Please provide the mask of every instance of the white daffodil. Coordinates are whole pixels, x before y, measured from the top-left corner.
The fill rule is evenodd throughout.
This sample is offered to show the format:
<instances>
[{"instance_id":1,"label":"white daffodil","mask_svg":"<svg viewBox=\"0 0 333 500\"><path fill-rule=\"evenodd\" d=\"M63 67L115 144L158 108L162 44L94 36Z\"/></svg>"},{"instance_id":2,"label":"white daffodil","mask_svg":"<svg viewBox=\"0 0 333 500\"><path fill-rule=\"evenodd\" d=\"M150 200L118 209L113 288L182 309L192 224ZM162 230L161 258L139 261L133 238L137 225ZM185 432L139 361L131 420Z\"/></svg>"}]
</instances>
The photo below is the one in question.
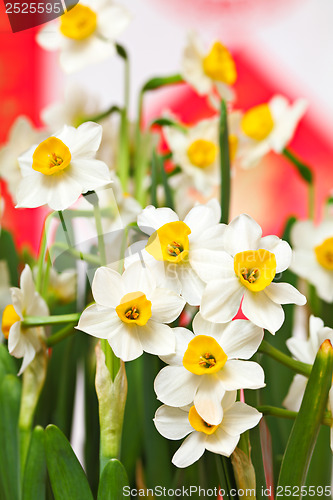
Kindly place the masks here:
<instances>
[{"instance_id":1,"label":"white daffodil","mask_svg":"<svg viewBox=\"0 0 333 500\"><path fill-rule=\"evenodd\" d=\"M172 127L164 127L165 138L172 153L174 163L182 168L183 171L193 182L195 189L208 195L212 193L212 188L220 183L220 167L219 138L218 134L219 118L215 117L199 122L195 125L183 131L178 128ZM237 112L228 115L229 127L229 145L231 162L236 156L238 142L237 133L238 126L240 119L240 114Z\"/></svg>"},{"instance_id":2,"label":"white daffodil","mask_svg":"<svg viewBox=\"0 0 333 500\"><path fill-rule=\"evenodd\" d=\"M75 300L76 295L77 273L75 269L67 269L59 273L53 268L50 269L49 279L48 294L56 298L56 300L62 303L69 303Z\"/></svg>"},{"instance_id":3,"label":"white daffodil","mask_svg":"<svg viewBox=\"0 0 333 500\"><path fill-rule=\"evenodd\" d=\"M19 158L23 178L20 183L17 193L18 207L32 208L48 204L52 210L65 210L77 200L81 194L105 185L111 182L109 170L106 164L93 158L100 145L102 134L102 126L92 122L87 122L77 128L66 126L57 134L50 137L38 145L35 145Z\"/></svg>"},{"instance_id":4,"label":"white daffodil","mask_svg":"<svg viewBox=\"0 0 333 500\"><path fill-rule=\"evenodd\" d=\"M183 56L181 73L184 79L197 91L199 95L211 95L215 88L223 99L230 101L234 99L234 93L231 87L236 81L237 75L235 63L228 49L224 46L219 41L215 41L209 51L210 52L206 52L196 33L190 32L188 36L187 44L184 50Z\"/></svg>"},{"instance_id":5,"label":"white daffodil","mask_svg":"<svg viewBox=\"0 0 333 500\"><path fill-rule=\"evenodd\" d=\"M82 0L54 23L47 23L37 35L37 43L46 50L60 50L60 63L63 70L68 73L75 72L92 63L96 63L106 59L116 53L115 40L126 28L131 18L130 14L123 6L116 4L111 0Z\"/></svg>"},{"instance_id":6,"label":"white daffodil","mask_svg":"<svg viewBox=\"0 0 333 500\"><path fill-rule=\"evenodd\" d=\"M18 157L32 146L32 145L41 140L45 137L45 133L35 129L29 119L23 116L19 116L15 121L10 129L8 141L0 150L0 177L5 180L10 194L15 203L16 201L16 195L19 184L22 178L22 174L19 166Z\"/></svg>"},{"instance_id":7,"label":"white daffodil","mask_svg":"<svg viewBox=\"0 0 333 500\"><path fill-rule=\"evenodd\" d=\"M148 240L138 242L128 249L129 255L125 261L125 266L134 260L143 259L153 270L158 280L167 280L167 287L182 293L181 294L190 305L199 305L205 285L198 275L197 268L192 267L196 261L197 255L202 255L201 263L205 267L205 257L217 254L222 243L222 237L225 226L219 223L220 217L220 207L217 200L211 200L205 205L196 205L186 216L184 221L180 221L178 215L169 208L156 208L152 206L146 207L138 217L138 225L142 231L150 236Z\"/></svg>"},{"instance_id":8,"label":"white daffodil","mask_svg":"<svg viewBox=\"0 0 333 500\"><path fill-rule=\"evenodd\" d=\"M294 224L291 234L291 240L294 253L294 257L290 266L291 270L301 277L304 278L314 286L319 297L328 302L333 302L333 219L325 219L321 224L316 227L312 221L299 221Z\"/></svg>"},{"instance_id":9,"label":"white daffodil","mask_svg":"<svg viewBox=\"0 0 333 500\"><path fill-rule=\"evenodd\" d=\"M208 283L203 295L201 306L201 314L210 321L224 323L230 321L236 314L241 304L244 315L255 324L268 330L273 334L280 328L284 320L284 312L281 304L293 303L304 306L307 299L290 284L273 282L277 274L287 269L291 262L292 252L288 243L273 235L262 237L262 229L249 215L243 214L234 219L227 227L224 233L223 251L218 254L218 259L214 260L215 256L201 264L200 260L205 258L197 254L196 269L200 277Z\"/></svg>"},{"instance_id":10,"label":"white daffodil","mask_svg":"<svg viewBox=\"0 0 333 500\"><path fill-rule=\"evenodd\" d=\"M43 347L43 340L45 333L43 327L22 328L22 321L25 316L47 316L49 312L47 304L35 289L32 274L30 267L26 265L21 275L20 282L20 288L11 288L11 298L12 304L7 306L4 311L2 318L2 330L4 337L8 339L8 345L9 353L17 358L24 358L18 375L22 373L35 357L36 353L40 351Z\"/></svg>"},{"instance_id":11,"label":"white daffodil","mask_svg":"<svg viewBox=\"0 0 333 500\"><path fill-rule=\"evenodd\" d=\"M143 267L140 263L133 263L122 275L106 267L99 268L96 272L92 284L92 291L96 304L89 306L82 314L77 328L100 339L107 339L115 354L124 361L129 361L137 358L145 351L152 354L162 355L174 352L175 348L175 339L173 331L166 323L170 323L178 317L186 302L178 295L170 290L158 288L153 274L147 267Z\"/></svg>"},{"instance_id":12,"label":"white daffodil","mask_svg":"<svg viewBox=\"0 0 333 500\"><path fill-rule=\"evenodd\" d=\"M328 327L324 327L324 322L319 318L314 316L310 316L309 327L309 338L305 340L293 337L286 341L288 349L292 353L293 357L299 361L310 364L314 363L317 353L322 343L327 339L329 339L333 345L333 329ZM295 411L299 411L307 383L308 379L304 376L297 374L293 380L283 404L288 410ZM333 416L333 384L329 393L329 400L328 405ZM331 448L333 452L333 427L331 427Z\"/></svg>"},{"instance_id":13,"label":"white daffodil","mask_svg":"<svg viewBox=\"0 0 333 500\"><path fill-rule=\"evenodd\" d=\"M280 154L287 145L288 145L294 134L298 123L305 113L308 105L306 99L297 99L293 104L289 104L287 99L280 95L276 95L267 103L256 106L248 110L243 116L241 122L241 130L247 140L247 144L244 142L240 159L240 165L244 168L249 168L255 166L270 150Z\"/></svg>"},{"instance_id":14,"label":"white daffodil","mask_svg":"<svg viewBox=\"0 0 333 500\"><path fill-rule=\"evenodd\" d=\"M175 328L176 340L176 350L174 355L160 357L169 364L160 371L155 380L154 387L158 399L168 405L176 407L184 406L194 401L194 405L200 417L210 424L218 425L221 421L223 416L221 401L225 392L240 389L256 389L264 387L264 372L260 365L254 362L240 360L236 358L249 359L256 352L263 338L263 330L246 320L235 320L226 325L222 324L215 324L204 320L199 312L195 317L193 323L194 336L189 330L182 328Z\"/></svg>"},{"instance_id":15,"label":"white daffodil","mask_svg":"<svg viewBox=\"0 0 333 500\"><path fill-rule=\"evenodd\" d=\"M174 455L172 459L172 463L179 468L187 467L199 459L203 454L205 450L228 457L232 454L238 443L241 434L247 430L256 426L259 422L262 416L256 409L242 402L236 401L236 391L226 392L223 398L221 404L222 421L217 425L212 425L201 418L194 406L181 408L176 408L164 405L159 408L156 412L154 420L155 425L159 433L164 437L171 440L178 440L188 436Z\"/></svg>"}]
</instances>

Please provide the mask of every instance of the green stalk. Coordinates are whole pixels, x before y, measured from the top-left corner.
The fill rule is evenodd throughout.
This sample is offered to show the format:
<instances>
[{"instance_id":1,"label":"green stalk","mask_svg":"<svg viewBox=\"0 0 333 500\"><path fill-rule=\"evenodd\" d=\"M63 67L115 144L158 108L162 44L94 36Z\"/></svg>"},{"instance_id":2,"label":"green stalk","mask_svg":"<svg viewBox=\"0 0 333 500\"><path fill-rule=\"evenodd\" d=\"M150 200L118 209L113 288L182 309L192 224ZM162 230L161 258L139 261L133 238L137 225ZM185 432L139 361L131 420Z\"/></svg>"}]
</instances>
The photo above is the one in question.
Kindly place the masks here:
<instances>
[{"instance_id":1,"label":"green stalk","mask_svg":"<svg viewBox=\"0 0 333 500\"><path fill-rule=\"evenodd\" d=\"M61 324L66 323L77 323L82 313L72 313L70 314L59 315L51 316L26 316L22 322L22 327L28 328L35 327L53 325Z\"/></svg>"},{"instance_id":2,"label":"green stalk","mask_svg":"<svg viewBox=\"0 0 333 500\"><path fill-rule=\"evenodd\" d=\"M108 109L96 115L89 117L84 117L78 120L77 126L89 121L96 122L98 122L106 118L116 112L121 114L121 110L118 106L114 105Z\"/></svg>"},{"instance_id":3,"label":"green stalk","mask_svg":"<svg viewBox=\"0 0 333 500\"><path fill-rule=\"evenodd\" d=\"M107 262L106 256L104 239L102 223L101 215L98 202L94 205L94 212L96 228L98 240L98 246L100 257L100 261L103 267L104 266L105 266Z\"/></svg>"},{"instance_id":4,"label":"green stalk","mask_svg":"<svg viewBox=\"0 0 333 500\"><path fill-rule=\"evenodd\" d=\"M82 253L81 251L76 250L73 248L69 248L66 244L59 242L55 242L50 248L50 253L51 253L53 249L57 249L62 250L69 253L74 257L80 260L83 260L96 266L100 266L101 262L99 257L94 255Z\"/></svg>"},{"instance_id":5,"label":"green stalk","mask_svg":"<svg viewBox=\"0 0 333 500\"><path fill-rule=\"evenodd\" d=\"M43 272L44 262L47 246L47 235L51 221L56 212L51 212L46 218L44 224L42 236L41 246L39 252L38 260L37 265L36 290L41 294L42 288Z\"/></svg>"},{"instance_id":6,"label":"green stalk","mask_svg":"<svg viewBox=\"0 0 333 500\"><path fill-rule=\"evenodd\" d=\"M280 418L288 419L292 419L293 420L297 418L298 414L298 412L290 411L285 409L267 405L259 405L261 406L257 406L257 410L262 413L263 413L264 416L272 416ZM322 423L322 424L326 426L331 427L332 423L332 419L328 412L326 412L323 418Z\"/></svg>"},{"instance_id":7,"label":"green stalk","mask_svg":"<svg viewBox=\"0 0 333 500\"><path fill-rule=\"evenodd\" d=\"M64 327L49 337L47 338L45 342L48 347L52 347L68 337L75 333L74 327L78 324L75 322Z\"/></svg>"},{"instance_id":8,"label":"green stalk","mask_svg":"<svg viewBox=\"0 0 333 500\"><path fill-rule=\"evenodd\" d=\"M258 350L258 351L267 355L296 372L301 374L309 378L311 372L312 366L308 364L295 360L274 347L267 342L268 341L263 340Z\"/></svg>"},{"instance_id":9,"label":"green stalk","mask_svg":"<svg viewBox=\"0 0 333 500\"><path fill-rule=\"evenodd\" d=\"M130 83L130 75L129 58L125 49L121 46L117 44L116 47L118 55L123 59L124 63L124 105L121 111L120 137L118 158L117 171L123 190L126 192L128 188L128 182L130 161L129 142L129 132L128 113L129 105Z\"/></svg>"},{"instance_id":10,"label":"green stalk","mask_svg":"<svg viewBox=\"0 0 333 500\"><path fill-rule=\"evenodd\" d=\"M230 200L230 166L229 143L229 139L227 117L227 109L226 104L224 100L222 100L221 105L219 127L219 137L220 159L221 183L221 218L220 222L223 223L228 224L229 220Z\"/></svg>"}]
</instances>

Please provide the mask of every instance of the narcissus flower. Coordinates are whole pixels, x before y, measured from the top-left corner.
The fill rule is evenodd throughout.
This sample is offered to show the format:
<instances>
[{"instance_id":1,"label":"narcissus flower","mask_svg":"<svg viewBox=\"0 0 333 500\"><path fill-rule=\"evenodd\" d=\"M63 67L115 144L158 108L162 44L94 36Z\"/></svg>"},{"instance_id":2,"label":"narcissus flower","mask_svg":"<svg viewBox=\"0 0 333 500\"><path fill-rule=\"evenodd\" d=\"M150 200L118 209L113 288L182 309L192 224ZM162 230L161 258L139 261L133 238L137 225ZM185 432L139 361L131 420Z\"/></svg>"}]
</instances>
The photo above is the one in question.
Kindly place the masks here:
<instances>
[{"instance_id":1,"label":"narcissus flower","mask_svg":"<svg viewBox=\"0 0 333 500\"><path fill-rule=\"evenodd\" d=\"M206 261L206 266L196 266L199 276L208 283L203 295L201 306L201 314L210 321L224 323L230 321L236 314L241 304L244 315L255 324L266 329L274 334L281 326L284 320L284 312L281 304L293 303L304 306L307 299L290 284L273 282L277 274L287 269L291 262L292 252L288 243L273 235L262 238L262 229L249 215L243 214L234 219L227 227L224 233L223 251L221 251L217 260Z\"/></svg>"},{"instance_id":2,"label":"narcissus flower","mask_svg":"<svg viewBox=\"0 0 333 500\"><path fill-rule=\"evenodd\" d=\"M158 399L168 405L176 407L185 406L193 401L197 412L207 423L216 425L221 422L223 415L221 401L225 392L242 388L251 389L256 389L264 386L264 373L260 365L254 362L241 360L236 358L249 359L256 352L263 338L263 330L246 320L235 320L227 325L212 323L203 319L199 312L195 317L193 323L194 336L189 330L182 328L175 328L176 340L176 351L173 355L161 358L170 365L163 368L156 377L154 386Z\"/></svg>"},{"instance_id":3,"label":"narcissus flower","mask_svg":"<svg viewBox=\"0 0 333 500\"><path fill-rule=\"evenodd\" d=\"M32 208L47 204L54 210L65 210L77 200L81 194L105 185L111 182L109 170L106 164L93 158L100 145L102 134L102 126L92 122L87 122L77 128L66 126L57 134L50 137L38 145L32 146L26 153L19 157L19 161L23 178L20 183L17 194L18 207Z\"/></svg>"},{"instance_id":4,"label":"narcissus flower","mask_svg":"<svg viewBox=\"0 0 333 500\"><path fill-rule=\"evenodd\" d=\"M11 288L11 294L12 304L7 306L4 311L2 318L2 330L4 337L8 339L8 348L11 355L18 358L24 358L19 372L19 376L32 361L37 353L43 348L43 340L45 333L43 327L36 327L28 328L22 327L22 321L25 316L47 316L49 313L48 306L35 289L32 274L30 267L26 265L21 275L20 282L20 288Z\"/></svg>"},{"instance_id":5,"label":"narcissus flower","mask_svg":"<svg viewBox=\"0 0 333 500\"><path fill-rule=\"evenodd\" d=\"M309 323L309 338L305 340L293 337L286 341L288 349L296 360L313 365L318 351L322 343L327 339L329 339L333 345L333 328L324 327L324 323L321 319L311 315ZM292 411L298 411L300 407L307 383L308 379L304 376L297 374L293 380L283 404L286 408ZM333 384L329 393L329 408L333 416ZM333 429L331 426L331 448L333 452Z\"/></svg>"},{"instance_id":6,"label":"narcissus flower","mask_svg":"<svg viewBox=\"0 0 333 500\"><path fill-rule=\"evenodd\" d=\"M203 454L205 450L218 454L229 457L236 447L242 433L256 426L259 422L262 416L257 410L241 402L236 402L236 391L226 392L221 403L221 411L223 418L219 425L211 425L200 417L194 406L181 408L175 408L164 405L159 408L155 415L154 422L157 429L160 434L170 440L178 440L187 437L172 458L172 463L179 468L187 467L199 459Z\"/></svg>"},{"instance_id":7,"label":"narcissus flower","mask_svg":"<svg viewBox=\"0 0 333 500\"><path fill-rule=\"evenodd\" d=\"M328 302L333 302L333 219L326 219L321 224L316 227L312 221L299 221L294 224L291 234L291 239L294 252L294 257L290 267L292 271L309 282L314 286L319 297Z\"/></svg>"},{"instance_id":8,"label":"narcissus flower","mask_svg":"<svg viewBox=\"0 0 333 500\"><path fill-rule=\"evenodd\" d=\"M131 17L126 9L122 6L114 3L110 0L83 0L63 15L54 23L47 23L37 35L37 41L45 50L60 50L60 62L62 69L68 73L75 72L90 64L99 62L115 54L115 40L128 25Z\"/></svg>"},{"instance_id":9,"label":"narcissus flower","mask_svg":"<svg viewBox=\"0 0 333 500\"><path fill-rule=\"evenodd\" d=\"M290 105L285 97L278 95L272 98L269 102L254 107L250 109L243 115L241 123L241 129L244 135L247 139L247 144L243 143L242 153L240 159L240 165L245 168L249 168L254 166L268 153L272 150L280 154L289 143L293 136L298 123L305 113L307 108L307 102L303 99L299 99Z\"/></svg>"},{"instance_id":10,"label":"narcissus flower","mask_svg":"<svg viewBox=\"0 0 333 500\"><path fill-rule=\"evenodd\" d=\"M173 330L166 323L170 323L178 317L186 302L176 293L166 289L157 288L156 281L152 272L140 263L133 263L122 275L106 267L99 268L95 274L92 285L92 291L96 304L89 306L82 314L77 328L100 339L107 339L115 354L124 361L129 361L138 357L145 351L152 354L160 355L173 353L175 349L175 338Z\"/></svg>"},{"instance_id":11,"label":"narcissus flower","mask_svg":"<svg viewBox=\"0 0 333 500\"><path fill-rule=\"evenodd\" d=\"M237 73L235 63L228 49L219 41L215 41L208 52L205 51L196 33L190 32L188 36L187 44L184 51L183 56L181 73L184 79L197 91L199 95L209 95L216 88L221 97L229 101L234 99L234 93L231 88L237 78Z\"/></svg>"},{"instance_id":12,"label":"narcissus flower","mask_svg":"<svg viewBox=\"0 0 333 500\"><path fill-rule=\"evenodd\" d=\"M210 200L207 204L195 206L187 215L184 220L180 221L176 213L168 208L156 208L152 206L146 207L138 217L138 225L142 231L150 236L148 240L142 241L131 246L125 264L141 258L152 268L158 280L167 280L167 287L181 292L182 295L190 305L199 305L205 285L197 272L197 267L192 267L196 263L197 255L201 256L199 265L205 266L205 258L215 254L221 246L223 232L226 226L219 224L220 216L220 207L217 200Z\"/></svg>"}]
</instances>

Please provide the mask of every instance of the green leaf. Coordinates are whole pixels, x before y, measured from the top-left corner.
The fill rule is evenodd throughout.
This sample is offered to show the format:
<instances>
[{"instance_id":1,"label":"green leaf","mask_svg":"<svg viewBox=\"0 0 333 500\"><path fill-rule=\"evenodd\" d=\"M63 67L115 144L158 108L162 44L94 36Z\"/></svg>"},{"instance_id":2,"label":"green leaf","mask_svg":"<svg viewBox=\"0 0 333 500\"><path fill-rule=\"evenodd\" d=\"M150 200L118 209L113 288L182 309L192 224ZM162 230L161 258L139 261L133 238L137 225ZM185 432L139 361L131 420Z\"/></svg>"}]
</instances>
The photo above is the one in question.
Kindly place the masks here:
<instances>
[{"instance_id":1,"label":"green leaf","mask_svg":"<svg viewBox=\"0 0 333 500\"><path fill-rule=\"evenodd\" d=\"M22 500L44 500L46 493L46 485L47 473L44 446L44 429L40 426L36 426L32 434L24 473L23 488L23 493Z\"/></svg>"},{"instance_id":2,"label":"green leaf","mask_svg":"<svg viewBox=\"0 0 333 500\"><path fill-rule=\"evenodd\" d=\"M158 180L159 170L159 163L157 158L157 154L155 150L153 150L152 156L152 160L151 167L152 165L151 178L151 203L154 207L158 208L157 191Z\"/></svg>"},{"instance_id":3,"label":"green leaf","mask_svg":"<svg viewBox=\"0 0 333 500\"><path fill-rule=\"evenodd\" d=\"M153 125L164 126L170 126L176 128L181 131L185 133L187 133L188 129L184 126L177 122L168 118L161 117L161 118L156 119L150 123L150 127L155 126Z\"/></svg>"},{"instance_id":4,"label":"green leaf","mask_svg":"<svg viewBox=\"0 0 333 500\"><path fill-rule=\"evenodd\" d=\"M313 175L312 170L295 156L290 150L290 149L285 148L282 153L296 168L303 180L309 184L313 184Z\"/></svg>"},{"instance_id":5,"label":"green leaf","mask_svg":"<svg viewBox=\"0 0 333 500\"><path fill-rule=\"evenodd\" d=\"M100 481L98 491L98 495L97 500L122 500L124 497L124 489L127 485L129 492L129 484L127 475L126 471L124 467L120 461L116 459L110 459L107 463L103 471Z\"/></svg>"},{"instance_id":6,"label":"green leaf","mask_svg":"<svg viewBox=\"0 0 333 500\"><path fill-rule=\"evenodd\" d=\"M64 434L55 425L49 425L46 429L44 434L45 440L45 448L47 467L50 479L51 485L55 500L62 500L66 499L75 500L94 500L85 474L76 456Z\"/></svg>"},{"instance_id":7,"label":"green leaf","mask_svg":"<svg viewBox=\"0 0 333 500\"><path fill-rule=\"evenodd\" d=\"M333 363L333 349L329 340L325 340L321 346L317 354L309 380L307 384L301 406L290 435L287 447L283 458L278 485L283 488L286 486L296 486L300 487L304 485L310 461L322 420L326 409L328 396L332 381Z\"/></svg>"},{"instance_id":8,"label":"green leaf","mask_svg":"<svg viewBox=\"0 0 333 500\"><path fill-rule=\"evenodd\" d=\"M19 379L14 375L7 375L3 380L0 389L0 465L0 491L2 500L15 500L19 499L20 476L19 467L18 421L20 406L21 384Z\"/></svg>"},{"instance_id":9,"label":"green leaf","mask_svg":"<svg viewBox=\"0 0 333 500\"><path fill-rule=\"evenodd\" d=\"M227 109L225 101L221 100L221 105L220 117L219 126L219 136L220 158L221 186L221 222L227 224L228 224L229 220L230 196L230 166L229 143L229 139L227 117Z\"/></svg>"},{"instance_id":10,"label":"green leaf","mask_svg":"<svg viewBox=\"0 0 333 500\"><path fill-rule=\"evenodd\" d=\"M5 345L1 344L0 345L0 380L4 379L5 375L9 374L16 375L17 371L18 371L13 357L9 354L8 349Z\"/></svg>"},{"instance_id":11,"label":"green leaf","mask_svg":"<svg viewBox=\"0 0 333 500\"><path fill-rule=\"evenodd\" d=\"M7 230L1 229L0 234L0 260L5 260L7 263L9 271L11 284L16 287L18 283L18 270L19 260L18 256L12 236Z\"/></svg>"},{"instance_id":12,"label":"green leaf","mask_svg":"<svg viewBox=\"0 0 333 500\"><path fill-rule=\"evenodd\" d=\"M174 206L173 193L171 188L169 184L168 177L163 164L161 164L160 170L162 182L164 188L165 194L165 206L170 208L170 209L174 210Z\"/></svg>"},{"instance_id":13,"label":"green leaf","mask_svg":"<svg viewBox=\"0 0 333 500\"><path fill-rule=\"evenodd\" d=\"M142 89L142 92L144 92L157 89L163 86L164 86L177 83L182 83L183 81L183 77L179 74L175 74L177 75L173 75L164 77L155 77L146 82Z\"/></svg>"}]
</instances>

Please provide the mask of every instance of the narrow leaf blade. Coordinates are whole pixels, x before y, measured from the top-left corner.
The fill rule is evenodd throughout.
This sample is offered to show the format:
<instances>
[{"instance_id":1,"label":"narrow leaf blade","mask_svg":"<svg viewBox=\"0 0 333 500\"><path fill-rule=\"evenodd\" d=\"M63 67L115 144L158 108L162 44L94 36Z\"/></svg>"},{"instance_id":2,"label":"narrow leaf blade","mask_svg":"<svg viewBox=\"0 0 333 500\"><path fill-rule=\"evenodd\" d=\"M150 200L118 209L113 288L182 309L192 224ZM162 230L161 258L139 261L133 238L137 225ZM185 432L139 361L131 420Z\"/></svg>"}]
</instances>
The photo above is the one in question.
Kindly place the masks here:
<instances>
[{"instance_id":1,"label":"narrow leaf blade","mask_svg":"<svg viewBox=\"0 0 333 500\"><path fill-rule=\"evenodd\" d=\"M47 474L44 447L44 429L40 426L36 426L32 434L24 473L23 488L23 500L44 500L46 493L46 484Z\"/></svg>"},{"instance_id":2,"label":"narrow leaf blade","mask_svg":"<svg viewBox=\"0 0 333 500\"><path fill-rule=\"evenodd\" d=\"M116 459L110 459L107 463L104 469L100 480L97 500L122 500L126 492L125 487L129 492L129 484L127 475L126 471L124 467L120 461Z\"/></svg>"}]
</instances>

